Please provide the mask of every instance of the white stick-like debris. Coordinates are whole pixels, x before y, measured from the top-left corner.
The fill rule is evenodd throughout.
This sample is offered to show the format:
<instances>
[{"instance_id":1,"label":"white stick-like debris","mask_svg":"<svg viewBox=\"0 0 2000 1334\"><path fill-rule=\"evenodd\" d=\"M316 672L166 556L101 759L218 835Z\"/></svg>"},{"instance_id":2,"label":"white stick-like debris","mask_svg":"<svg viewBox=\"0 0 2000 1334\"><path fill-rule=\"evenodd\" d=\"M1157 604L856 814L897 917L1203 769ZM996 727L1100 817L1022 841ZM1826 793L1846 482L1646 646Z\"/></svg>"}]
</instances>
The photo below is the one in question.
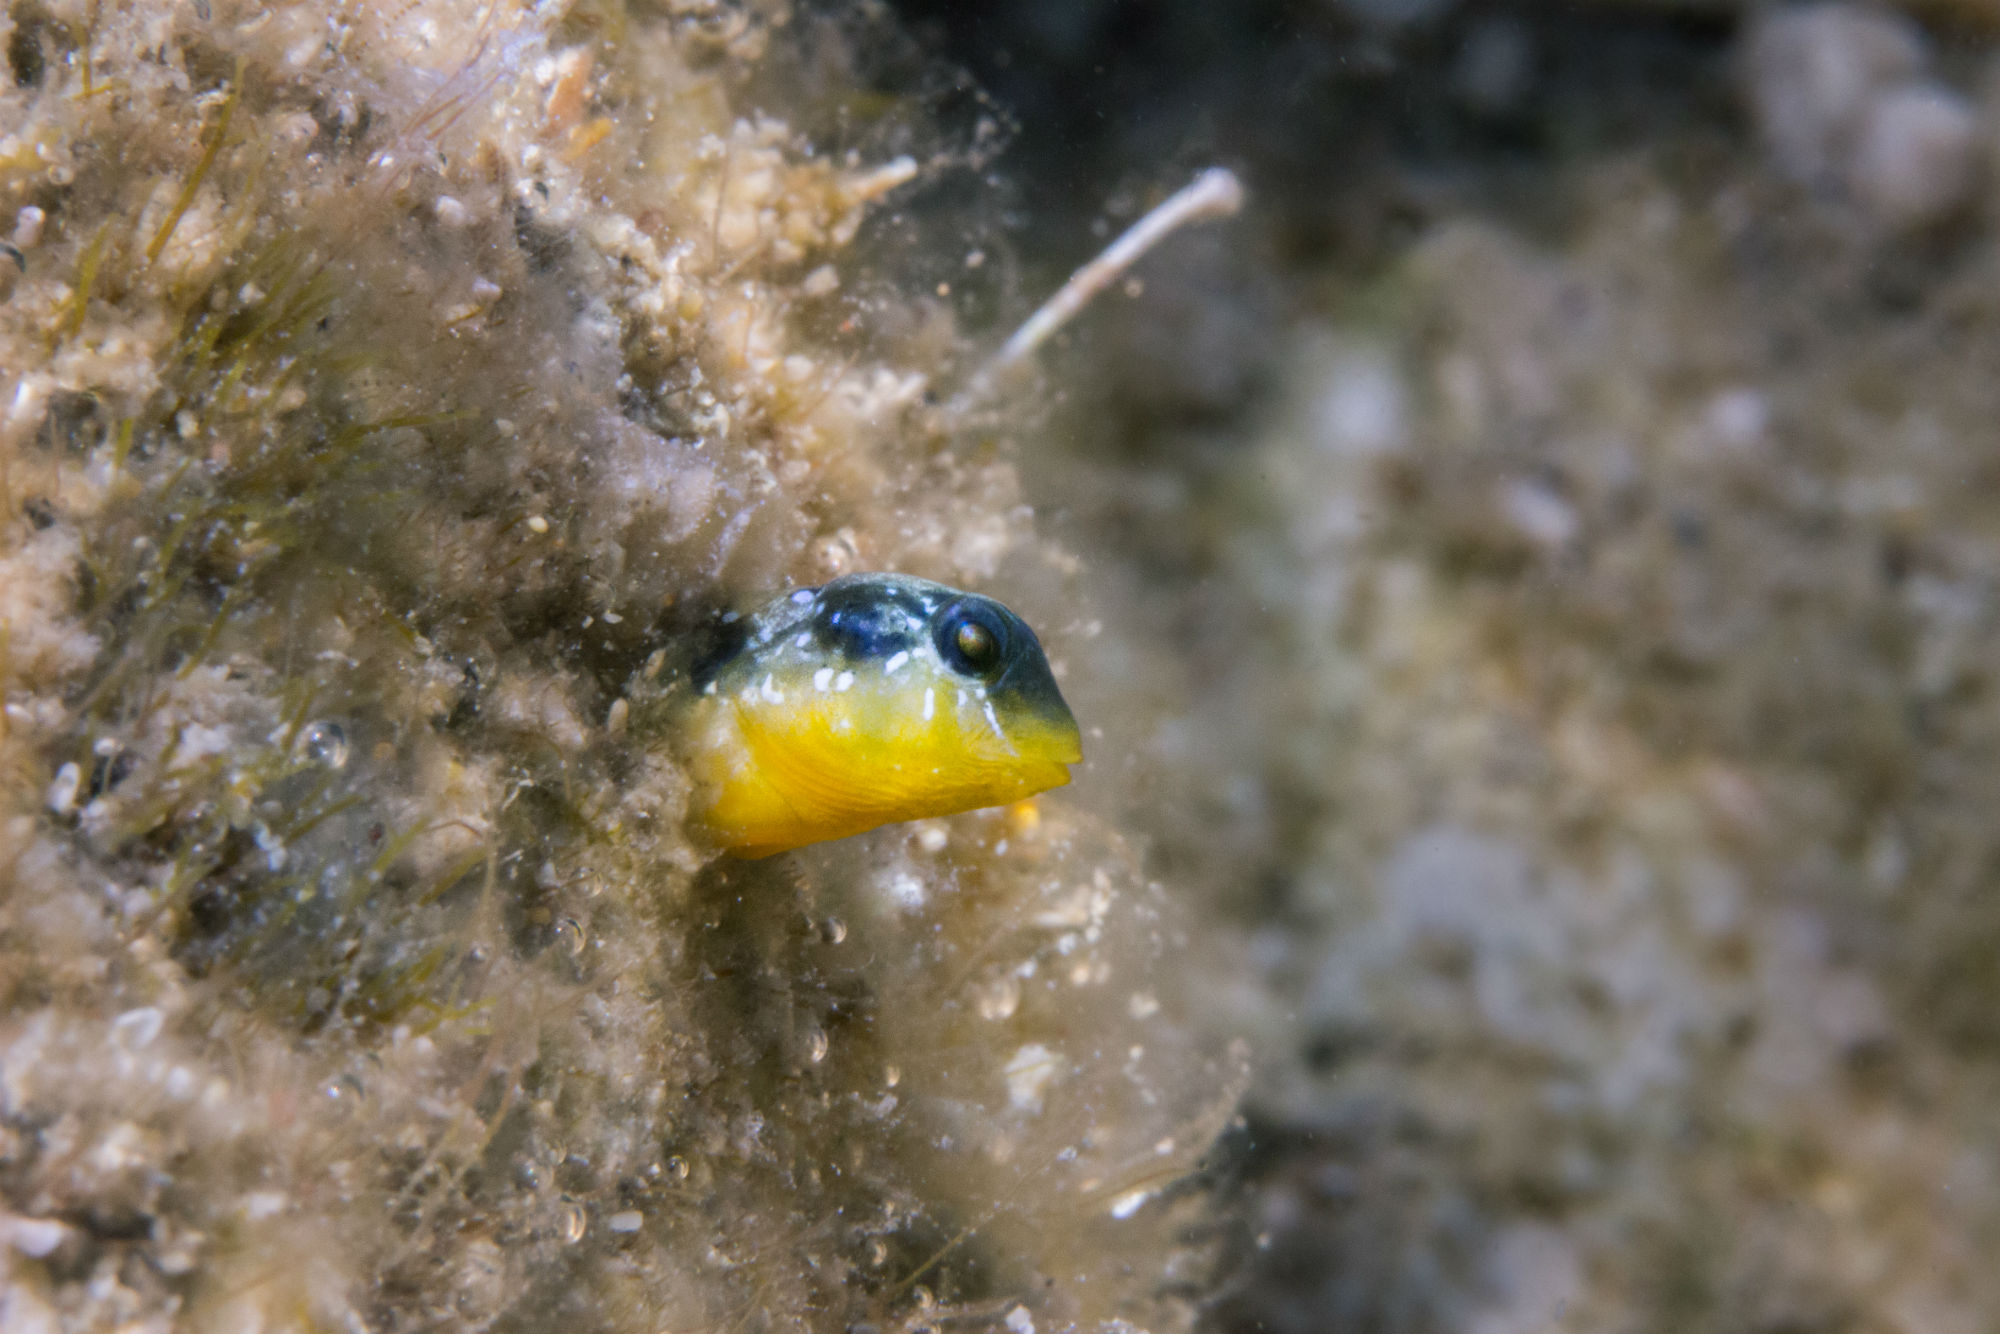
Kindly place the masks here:
<instances>
[{"instance_id":1,"label":"white stick-like debris","mask_svg":"<svg viewBox=\"0 0 2000 1334\"><path fill-rule=\"evenodd\" d=\"M1093 260L1080 269L1011 336L986 370L989 376L1029 356L1150 249L1181 226L1196 221L1233 216L1242 206L1245 191L1235 174L1225 168L1211 168L1142 217Z\"/></svg>"}]
</instances>

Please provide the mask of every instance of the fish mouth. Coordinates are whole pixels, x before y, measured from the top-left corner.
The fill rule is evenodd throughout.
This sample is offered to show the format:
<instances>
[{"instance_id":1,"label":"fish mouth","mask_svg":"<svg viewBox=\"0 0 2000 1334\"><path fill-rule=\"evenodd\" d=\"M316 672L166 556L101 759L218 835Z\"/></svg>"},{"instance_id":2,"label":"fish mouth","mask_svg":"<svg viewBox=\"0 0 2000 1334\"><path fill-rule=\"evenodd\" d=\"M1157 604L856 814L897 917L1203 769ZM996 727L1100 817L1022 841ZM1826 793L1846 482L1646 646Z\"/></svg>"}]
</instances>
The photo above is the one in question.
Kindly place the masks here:
<instances>
[{"instance_id":1,"label":"fish mouth","mask_svg":"<svg viewBox=\"0 0 2000 1334\"><path fill-rule=\"evenodd\" d=\"M1069 727L1060 748L1049 757L1052 761L1066 766L1080 764L1083 759L1080 734L1073 722Z\"/></svg>"},{"instance_id":2,"label":"fish mouth","mask_svg":"<svg viewBox=\"0 0 2000 1334\"><path fill-rule=\"evenodd\" d=\"M1073 717L1065 708L1060 713L1040 712L1008 728L1009 738L1021 759L1032 766L1048 766L1052 773L1059 774L1052 786L1068 782L1067 766L1080 763L1083 759L1080 731Z\"/></svg>"}]
</instances>

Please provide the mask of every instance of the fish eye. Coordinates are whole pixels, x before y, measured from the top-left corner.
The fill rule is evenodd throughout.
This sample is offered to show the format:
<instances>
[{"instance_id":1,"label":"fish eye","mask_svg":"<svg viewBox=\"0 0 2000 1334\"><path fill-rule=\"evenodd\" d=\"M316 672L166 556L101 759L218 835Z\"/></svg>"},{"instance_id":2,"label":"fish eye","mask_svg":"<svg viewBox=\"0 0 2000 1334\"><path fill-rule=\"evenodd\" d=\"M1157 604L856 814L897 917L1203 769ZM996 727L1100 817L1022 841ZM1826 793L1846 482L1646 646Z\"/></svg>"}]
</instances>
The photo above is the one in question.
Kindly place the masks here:
<instances>
[{"instance_id":1,"label":"fish eye","mask_svg":"<svg viewBox=\"0 0 2000 1334\"><path fill-rule=\"evenodd\" d=\"M984 678L993 675L1000 666L1005 647L1005 627L992 609L968 598L951 604L937 618L935 638L940 655L948 666L965 675Z\"/></svg>"},{"instance_id":2,"label":"fish eye","mask_svg":"<svg viewBox=\"0 0 2000 1334\"><path fill-rule=\"evenodd\" d=\"M953 643L959 654L974 666L980 666L990 661L994 655L997 647L992 636L986 629L975 622L969 620L960 624L955 632Z\"/></svg>"}]
</instances>

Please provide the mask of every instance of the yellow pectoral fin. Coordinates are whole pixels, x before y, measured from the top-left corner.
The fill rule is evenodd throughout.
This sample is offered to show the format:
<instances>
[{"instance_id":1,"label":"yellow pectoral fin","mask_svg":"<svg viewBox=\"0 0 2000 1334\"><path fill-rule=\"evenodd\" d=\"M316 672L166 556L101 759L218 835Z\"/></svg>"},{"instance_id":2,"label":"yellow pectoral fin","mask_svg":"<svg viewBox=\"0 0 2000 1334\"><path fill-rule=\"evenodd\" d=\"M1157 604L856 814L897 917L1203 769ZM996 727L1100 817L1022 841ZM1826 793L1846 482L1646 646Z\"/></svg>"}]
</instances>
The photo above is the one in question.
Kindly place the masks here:
<instances>
[{"instance_id":1,"label":"yellow pectoral fin","mask_svg":"<svg viewBox=\"0 0 2000 1334\"><path fill-rule=\"evenodd\" d=\"M878 728L860 726L863 708L810 704L784 709L762 708L744 711L741 724L747 746L764 778L804 820L852 832L898 819L913 818L900 812L923 801L922 757L899 739L883 739Z\"/></svg>"},{"instance_id":2,"label":"yellow pectoral fin","mask_svg":"<svg viewBox=\"0 0 2000 1334\"><path fill-rule=\"evenodd\" d=\"M897 817L880 814L862 782L872 768L861 745L808 704L729 701L720 704L727 725L710 729L716 758L704 767L706 802L700 818L711 838L735 855L757 857L862 831Z\"/></svg>"}]
</instances>

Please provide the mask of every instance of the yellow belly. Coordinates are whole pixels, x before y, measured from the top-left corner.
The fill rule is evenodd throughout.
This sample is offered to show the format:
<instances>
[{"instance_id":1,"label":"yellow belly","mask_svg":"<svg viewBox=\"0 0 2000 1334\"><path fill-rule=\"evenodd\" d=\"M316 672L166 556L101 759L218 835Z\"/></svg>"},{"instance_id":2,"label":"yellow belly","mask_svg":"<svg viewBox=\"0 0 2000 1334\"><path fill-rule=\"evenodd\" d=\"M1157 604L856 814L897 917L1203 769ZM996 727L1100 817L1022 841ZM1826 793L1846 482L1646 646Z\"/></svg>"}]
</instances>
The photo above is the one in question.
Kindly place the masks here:
<instances>
[{"instance_id":1,"label":"yellow belly","mask_svg":"<svg viewBox=\"0 0 2000 1334\"><path fill-rule=\"evenodd\" d=\"M831 693L792 684L786 689L704 697L691 712L686 733L685 755L697 784L696 819L701 831L721 850L746 859L760 857L906 820L939 816L1012 802L1069 782L1068 764L1081 758L1074 731L1019 718L1002 724L990 706L957 692L940 702L934 686L928 711L910 692L919 688L892 683Z\"/></svg>"}]
</instances>

